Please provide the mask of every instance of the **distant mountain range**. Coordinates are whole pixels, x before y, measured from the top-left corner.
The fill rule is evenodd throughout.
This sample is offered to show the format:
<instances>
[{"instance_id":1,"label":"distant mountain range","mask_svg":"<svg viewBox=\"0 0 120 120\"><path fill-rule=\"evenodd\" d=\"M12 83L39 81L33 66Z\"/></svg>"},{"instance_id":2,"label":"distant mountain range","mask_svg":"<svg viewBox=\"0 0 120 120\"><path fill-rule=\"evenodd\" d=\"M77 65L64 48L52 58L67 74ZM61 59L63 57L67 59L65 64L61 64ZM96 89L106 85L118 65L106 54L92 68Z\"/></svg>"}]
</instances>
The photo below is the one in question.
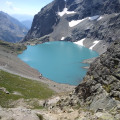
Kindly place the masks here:
<instances>
[{"instance_id":1,"label":"distant mountain range","mask_svg":"<svg viewBox=\"0 0 120 120\"><path fill-rule=\"evenodd\" d=\"M21 22L26 28L30 29L32 24L33 18L34 16L33 15L19 14L12 14L11 16L15 18Z\"/></svg>"},{"instance_id":2,"label":"distant mountain range","mask_svg":"<svg viewBox=\"0 0 120 120\"><path fill-rule=\"evenodd\" d=\"M28 31L28 29L20 22L14 18L7 14L1 11L0 12L0 39L6 41L15 43L21 41L27 33Z\"/></svg>"}]
</instances>

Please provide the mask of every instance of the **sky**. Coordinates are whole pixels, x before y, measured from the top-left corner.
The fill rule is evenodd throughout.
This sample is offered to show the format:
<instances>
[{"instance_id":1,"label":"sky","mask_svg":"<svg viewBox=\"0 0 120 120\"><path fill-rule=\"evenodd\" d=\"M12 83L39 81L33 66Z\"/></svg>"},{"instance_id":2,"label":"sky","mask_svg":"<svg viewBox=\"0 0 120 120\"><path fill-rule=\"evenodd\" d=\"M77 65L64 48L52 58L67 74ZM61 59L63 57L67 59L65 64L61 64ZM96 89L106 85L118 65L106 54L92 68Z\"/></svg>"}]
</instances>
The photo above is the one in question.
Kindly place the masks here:
<instances>
[{"instance_id":1,"label":"sky","mask_svg":"<svg viewBox=\"0 0 120 120\"><path fill-rule=\"evenodd\" d=\"M49 3L53 1L54 0L0 0L0 11L1 11L5 12L11 15L14 14L23 14L32 15L32 16L38 13L41 9L43 7Z\"/></svg>"}]
</instances>

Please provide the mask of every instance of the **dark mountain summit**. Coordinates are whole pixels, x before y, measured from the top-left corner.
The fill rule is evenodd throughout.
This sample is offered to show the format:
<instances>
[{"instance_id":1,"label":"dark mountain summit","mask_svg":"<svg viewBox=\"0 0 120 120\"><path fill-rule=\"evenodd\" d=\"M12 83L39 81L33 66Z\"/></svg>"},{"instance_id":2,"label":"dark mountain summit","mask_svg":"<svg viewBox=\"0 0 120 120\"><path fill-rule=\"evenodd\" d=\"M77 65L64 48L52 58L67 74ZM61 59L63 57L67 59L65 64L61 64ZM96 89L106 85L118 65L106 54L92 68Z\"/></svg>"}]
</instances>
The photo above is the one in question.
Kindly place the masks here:
<instances>
[{"instance_id":1,"label":"dark mountain summit","mask_svg":"<svg viewBox=\"0 0 120 120\"><path fill-rule=\"evenodd\" d=\"M23 38L26 34L28 30L27 29L24 25L17 20L7 14L3 12L0 12L0 39L5 41L12 42L18 42L23 39Z\"/></svg>"},{"instance_id":2,"label":"dark mountain summit","mask_svg":"<svg viewBox=\"0 0 120 120\"><path fill-rule=\"evenodd\" d=\"M84 46L89 48L93 45L95 41L99 41L99 42L93 49L99 52L100 53L104 52L109 44L117 38L120 38L120 10L120 1L118 0L69 0L63 1L65 0L54 0L54 1L43 8L42 9L37 15L35 15L32 26L24 40L24 41L28 41L32 39L37 39L37 41L43 41L41 42L50 41L61 40L74 41L72 42L78 41L84 38L85 39L84 44ZM39 38L46 36L47 34L47 40ZM49 35L49 40L48 38Z\"/></svg>"}]
</instances>

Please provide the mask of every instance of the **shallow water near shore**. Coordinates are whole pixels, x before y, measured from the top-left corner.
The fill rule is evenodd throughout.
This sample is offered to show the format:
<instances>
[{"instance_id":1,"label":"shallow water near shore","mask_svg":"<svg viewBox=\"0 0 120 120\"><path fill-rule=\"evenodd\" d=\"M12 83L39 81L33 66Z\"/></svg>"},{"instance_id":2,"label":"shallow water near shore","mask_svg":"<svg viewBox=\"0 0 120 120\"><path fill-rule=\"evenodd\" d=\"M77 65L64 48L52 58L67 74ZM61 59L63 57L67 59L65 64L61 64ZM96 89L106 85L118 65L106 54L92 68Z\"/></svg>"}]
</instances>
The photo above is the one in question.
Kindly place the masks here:
<instances>
[{"instance_id":1,"label":"shallow water near shore","mask_svg":"<svg viewBox=\"0 0 120 120\"><path fill-rule=\"evenodd\" d=\"M26 63L32 67L36 69L45 77L58 83L63 83L73 85L78 85L83 78L86 74L87 70L82 67L87 66L89 65L87 64L80 63L85 59L89 59L90 58L97 57L98 55L98 53L82 46L77 45L71 42L60 41L56 41L54 42L48 42L41 44L33 46L27 46L27 48L23 53L18 55L19 58Z\"/></svg>"}]
</instances>

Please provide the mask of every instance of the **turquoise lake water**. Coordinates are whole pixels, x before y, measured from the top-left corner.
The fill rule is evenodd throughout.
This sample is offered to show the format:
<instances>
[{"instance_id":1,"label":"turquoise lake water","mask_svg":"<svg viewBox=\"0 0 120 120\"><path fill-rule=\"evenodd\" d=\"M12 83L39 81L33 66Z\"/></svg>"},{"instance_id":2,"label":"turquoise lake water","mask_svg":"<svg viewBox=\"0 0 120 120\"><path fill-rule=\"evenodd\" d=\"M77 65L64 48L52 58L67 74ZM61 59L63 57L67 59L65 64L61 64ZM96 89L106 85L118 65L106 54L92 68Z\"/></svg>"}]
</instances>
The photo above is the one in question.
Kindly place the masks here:
<instances>
[{"instance_id":1,"label":"turquoise lake water","mask_svg":"<svg viewBox=\"0 0 120 120\"><path fill-rule=\"evenodd\" d=\"M44 77L49 78L49 79L59 83L62 83L74 85L78 85L85 75L87 71L87 70L81 67L87 66L89 65L81 63L84 59L88 59L93 57L97 57L98 55L98 53L82 46L80 46L71 42L59 41L55 41L57 42L48 42L41 44L33 46L27 46L27 50L26 50L21 54L18 55L19 58L26 63L32 67L38 70Z\"/></svg>"}]
</instances>

